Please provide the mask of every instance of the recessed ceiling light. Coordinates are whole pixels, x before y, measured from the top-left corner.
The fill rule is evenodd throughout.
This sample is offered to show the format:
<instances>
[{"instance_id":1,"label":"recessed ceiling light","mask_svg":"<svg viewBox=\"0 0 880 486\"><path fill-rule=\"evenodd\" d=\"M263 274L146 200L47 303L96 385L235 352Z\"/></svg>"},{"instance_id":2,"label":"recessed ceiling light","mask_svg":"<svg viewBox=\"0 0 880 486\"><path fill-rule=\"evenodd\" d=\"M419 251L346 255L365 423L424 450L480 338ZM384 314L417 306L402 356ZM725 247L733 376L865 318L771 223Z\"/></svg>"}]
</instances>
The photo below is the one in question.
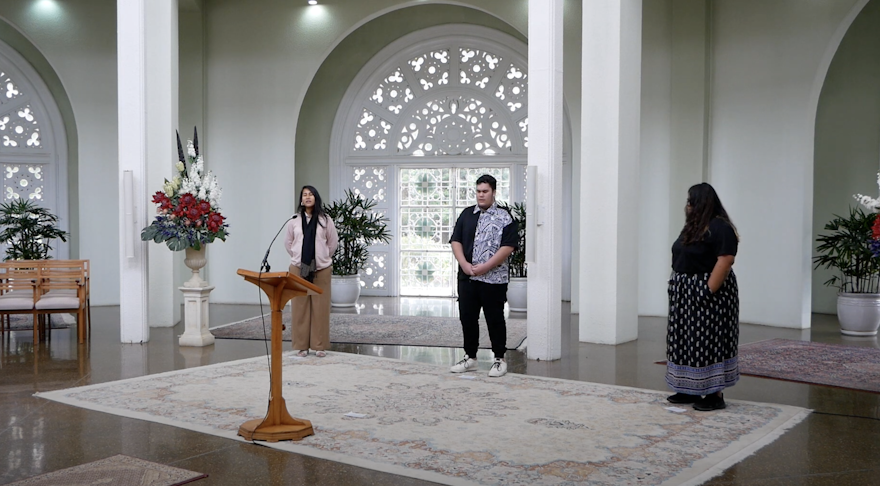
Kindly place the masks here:
<instances>
[{"instance_id":1,"label":"recessed ceiling light","mask_svg":"<svg viewBox=\"0 0 880 486\"><path fill-rule=\"evenodd\" d=\"M308 4L311 5L317 5L318 1L316 0L308 0Z\"/></svg>"}]
</instances>

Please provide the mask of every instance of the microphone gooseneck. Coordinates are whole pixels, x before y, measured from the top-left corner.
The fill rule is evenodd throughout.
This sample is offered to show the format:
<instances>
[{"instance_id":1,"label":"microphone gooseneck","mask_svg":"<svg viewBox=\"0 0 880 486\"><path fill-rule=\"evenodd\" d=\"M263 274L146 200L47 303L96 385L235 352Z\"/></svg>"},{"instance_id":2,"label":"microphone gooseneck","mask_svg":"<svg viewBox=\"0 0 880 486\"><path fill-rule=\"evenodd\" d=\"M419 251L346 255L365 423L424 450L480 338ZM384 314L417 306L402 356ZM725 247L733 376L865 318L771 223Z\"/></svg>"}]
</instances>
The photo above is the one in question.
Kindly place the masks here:
<instances>
[{"instance_id":1,"label":"microphone gooseneck","mask_svg":"<svg viewBox=\"0 0 880 486\"><path fill-rule=\"evenodd\" d=\"M286 226L288 222L298 217L294 214L284 222L281 227L273 238L268 247L261 263L260 269L260 273L266 272L267 274L270 270L270 266L268 262L268 258L273 244L282 231Z\"/></svg>"}]
</instances>

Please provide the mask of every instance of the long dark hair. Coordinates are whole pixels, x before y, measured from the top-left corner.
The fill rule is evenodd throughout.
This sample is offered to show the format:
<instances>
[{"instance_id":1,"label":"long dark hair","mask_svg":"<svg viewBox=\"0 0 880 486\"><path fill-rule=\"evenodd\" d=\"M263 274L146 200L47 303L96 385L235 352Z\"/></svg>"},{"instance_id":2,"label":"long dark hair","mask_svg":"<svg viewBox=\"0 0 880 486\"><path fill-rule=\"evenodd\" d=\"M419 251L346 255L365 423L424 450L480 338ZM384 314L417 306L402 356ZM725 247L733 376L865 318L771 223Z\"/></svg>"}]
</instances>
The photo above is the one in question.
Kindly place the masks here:
<instances>
[{"instance_id":1,"label":"long dark hair","mask_svg":"<svg viewBox=\"0 0 880 486\"><path fill-rule=\"evenodd\" d=\"M686 212L686 221L680 235L682 243L686 245L703 239L703 235L707 232L710 222L715 218L720 218L732 227L738 238L738 232L730 219L713 187L706 182L689 187L687 203L690 207Z\"/></svg>"},{"instance_id":2,"label":"long dark hair","mask_svg":"<svg viewBox=\"0 0 880 486\"><path fill-rule=\"evenodd\" d=\"M305 217L305 208L302 204L302 199L303 191L307 189L311 192L315 200L312 217L318 217L318 222L323 228L323 219L328 217L324 211L321 197L316 189L312 186L308 185L304 185L301 190L297 210L304 219Z\"/></svg>"}]
</instances>

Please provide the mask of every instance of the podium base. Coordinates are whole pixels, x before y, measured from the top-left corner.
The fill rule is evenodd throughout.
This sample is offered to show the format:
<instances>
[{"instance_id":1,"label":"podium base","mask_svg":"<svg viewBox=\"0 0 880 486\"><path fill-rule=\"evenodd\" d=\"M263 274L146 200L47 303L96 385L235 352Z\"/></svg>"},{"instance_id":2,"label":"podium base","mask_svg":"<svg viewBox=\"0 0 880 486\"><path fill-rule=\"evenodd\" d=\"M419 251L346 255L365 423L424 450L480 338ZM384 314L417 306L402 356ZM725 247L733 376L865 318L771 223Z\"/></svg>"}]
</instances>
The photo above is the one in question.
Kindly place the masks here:
<instances>
[{"instance_id":1,"label":"podium base","mask_svg":"<svg viewBox=\"0 0 880 486\"><path fill-rule=\"evenodd\" d=\"M299 424L282 424L262 426L264 419L257 419L248 421L241 425L237 434L248 440L258 440L271 442L275 442L283 440L301 440L306 437L314 434L311 422L307 420L294 418L293 420Z\"/></svg>"}]
</instances>

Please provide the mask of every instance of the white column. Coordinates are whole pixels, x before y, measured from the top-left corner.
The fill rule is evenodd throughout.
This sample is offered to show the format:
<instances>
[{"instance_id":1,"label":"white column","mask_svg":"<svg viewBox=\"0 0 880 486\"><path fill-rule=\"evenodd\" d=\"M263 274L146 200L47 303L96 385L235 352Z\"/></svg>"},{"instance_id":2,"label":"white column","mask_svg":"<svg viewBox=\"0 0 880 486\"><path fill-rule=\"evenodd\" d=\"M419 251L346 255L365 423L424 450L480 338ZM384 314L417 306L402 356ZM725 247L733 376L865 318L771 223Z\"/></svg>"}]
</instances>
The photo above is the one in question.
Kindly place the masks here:
<instances>
[{"instance_id":1,"label":"white column","mask_svg":"<svg viewBox=\"0 0 880 486\"><path fill-rule=\"evenodd\" d=\"M120 284L120 337L122 343L134 343L147 342L149 338L147 306L148 293L147 280L147 244L139 239L140 229L147 224L146 145L145 26L145 0L117 0L118 123L119 206Z\"/></svg>"},{"instance_id":2,"label":"white column","mask_svg":"<svg viewBox=\"0 0 880 486\"><path fill-rule=\"evenodd\" d=\"M178 159L175 132L178 122L178 0L151 0L145 3L145 43L146 63L145 82L147 103L146 126L147 206L150 220L156 216L156 205L150 203L153 193L161 189L165 179L170 179L174 176L173 165ZM171 327L181 320L180 306L181 298L175 287L180 283L174 281L174 253L163 244L150 243L148 247L149 257L149 299L148 303L149 325L153 327ZM187 136L185 132L182 136L185 143Z\"/></svg>"},{"instance_id":3,"label":"white column","mask_svg":"<svg viewBox=\"0 0 880 486\"><path fill-rule=\"evenodd\" d=\"M527 245L532 245L535 250L535 261L528 264L528 359L554 360L561 358L561 322L562 216L563 169L562 163L563 105L563 0L529 0L529 17L529 141L528 158L529 164L537 167L535 182L536 194L527 194L527 205L533 205L536 222L535 230L527 233Z\"/></svg>"},{"instance_id":4,"label":"white column","mask_svg":"<svg viewBox=\"0 0 880 486\"><path fill-rule=\"evenodd\" d=\"M579 339L583 342L618 344L636 339L638 334L638 210L640 205L638 190L640 130L641 22L641 0L605 0L583 2L582 53L582 134L581 211L580 232L581 242Z\"/></svg>"}]
</instances>

